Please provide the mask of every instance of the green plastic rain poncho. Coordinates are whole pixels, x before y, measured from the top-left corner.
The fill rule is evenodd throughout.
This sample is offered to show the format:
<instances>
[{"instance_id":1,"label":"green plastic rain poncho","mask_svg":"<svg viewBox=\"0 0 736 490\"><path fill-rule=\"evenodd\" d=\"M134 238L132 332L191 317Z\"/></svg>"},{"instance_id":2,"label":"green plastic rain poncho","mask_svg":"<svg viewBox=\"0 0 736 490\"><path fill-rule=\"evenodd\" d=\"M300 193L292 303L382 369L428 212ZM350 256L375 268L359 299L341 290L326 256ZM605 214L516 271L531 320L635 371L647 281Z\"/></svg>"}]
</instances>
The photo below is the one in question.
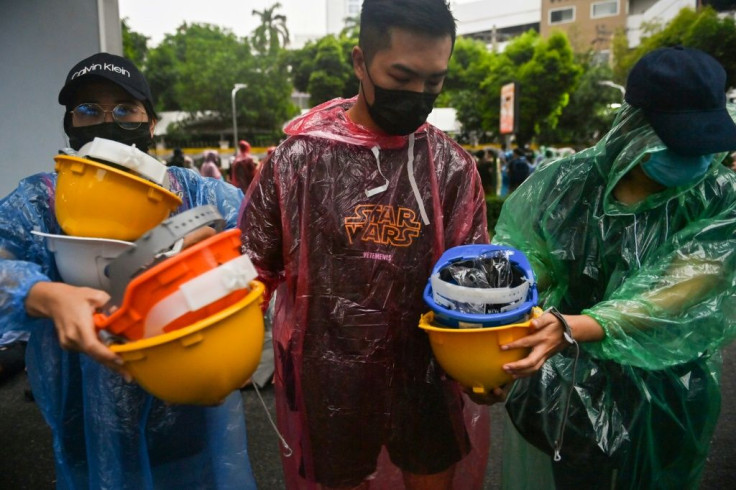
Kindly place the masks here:
<instances>
[{"instance_id":1,"label":"green plastic rain poncho","mask_svg":"<svg viewBox=\"0 0 736 490\"><path fill-rule=\"evenodd\" d=\"M515 425L507 424L503 480L506 488L543 488L552 484L551 468L560 487L565 480L573 486L584 467L597 479L616 482L608 488L697 488L720 409L720 350L736 335L736 174L720 164L723 155L716 155L706 176L689 185L667 189L627 207L611 195L617 182L649 153L665 148L639 110L624 104L610 132L595 146L579 154L542 166L505 202L493 241L521 249L528 255L538 280L541 307L555 306L564 314L588 314L604 327L604 341L582 344L562 442L561 461L554 463L549 455L562 425L565 399L571 387L574 347L552 357L536 375L515 382L505 405ZM515 428L519 429L534 446L524 442ZM732 116L736 115L736 107L728 106Z\"/></svg>"}]
</instances>

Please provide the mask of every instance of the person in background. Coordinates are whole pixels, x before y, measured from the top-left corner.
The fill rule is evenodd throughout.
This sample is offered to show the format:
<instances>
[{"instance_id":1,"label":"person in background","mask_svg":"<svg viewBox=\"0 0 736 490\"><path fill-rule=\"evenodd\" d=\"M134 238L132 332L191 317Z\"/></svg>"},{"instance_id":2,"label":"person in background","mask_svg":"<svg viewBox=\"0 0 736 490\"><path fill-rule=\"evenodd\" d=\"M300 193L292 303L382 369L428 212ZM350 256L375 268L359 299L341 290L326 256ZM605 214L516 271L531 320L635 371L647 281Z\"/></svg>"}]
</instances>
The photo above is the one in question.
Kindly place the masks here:
<instances>
[{"instance_id":1,"label":"person in background","mask_svg":"<svg viewBox=\"0 0 736 490\"><path fill-rule=\"evenodd\" d=\"M512 156L507 165L509 188L509 193L511 193L517 189L531 174L532 170L524 150L520 148L514 148Z\"/></svg>"},{"instance_id":2,"label":"person in background","mask_svg":"<svg viewBox=\"0 0 736 490\"><path fill-rule=\"evenodd\" d=\"M174 148L172 157L168 161L166 165L170 167L173 166L185 168L192 168L193 164L192 159L184 154L181 148L178 147Z\"/></svg>"},{"instance_id":3,"label":"person in background","mask_svg":"<svg viewBox=\"0 0 736 490\"><path fill-rule=\"evenodd\" d=\"M54 254L47 249L43 239L30 233L34 230L55 234L62 234L54 209L64 204L55 201L56 173L41 173L26 177L0 204L0 333L29 332L26 357L29 379L37 403L52 432L57 489L106 488L125 489L256 488L249 460L241 393L232 393L221 405L212 407L171 405L148 395L141 387L126 380L123 361L99 340L91 315L110 299L105 291L61 283ZM107 53L97 53L78 62L70 71L57 99L64 108L63 124L72 149L77 150L97 136L147 150L151 144L156 118L151 93L145 78L130 60ZM215 204L230 227L234 226L243 195L238 189L211 179L204 179L192 170L171 166L168 171L171 190L182 197L183 203L177 212L199 205Z\"/></svg>"},{"instance_id":4,"label":"person in background","mask_svg":"<svg viewBox=\"0 0 736 490\"><path fill-rule=\"evenodd\" d=\"M481 149L476 152L477 166L485 193L495 195L497 182L496 163L495 157L493 151L488 149Z\"/></svg>"},{"instance_id":5,"label":"person in background","mask_svg":"<svg viewBox=\"0 0 736 490\"><path fill-rule=\"evenodd\" d=\"M530 355L503 368L517 379L506 399L506 410L514 426L505 431L504 481L508 488L697 488L719 414L721 349L736 337L736 175L720 163L736 146L736 107L726 102L726 72L716 59L697 49L670 46L649 52L635 64L628 76L625 99L611 130L595 147L542 166L505 201L493 241L520 249L530 258L540 291L540 307L555 308L532 322L533 333L501 348L531 348Z\"/></svg>"},{"instance_id":6,"label":"person in background","mask_svg":"<svg viewBox=\"0 0 736 490\"><path fill-rule=\"evenodd\" d=\"M434 263L447 248L463 244L488 242L485 197L473 157L438 129L425 122L444 83L455 38L455 22L445 0L365 0L362 5L359 46L353 47L352 62L361 87L356 98L327 101L285 127L288 137L263 164L256 181L251 185L240 219L244 246L270 291L277 288L273 333L276 367L275 388L279 427L295 454L282 458L287 488L344 488L481 489L488 452L488 411L470 402L434 361L427 335L418 326L420 315L428 309L421 297Z\"/></svg>"},{"instance_id":7,"label":"person in background","mask_svg":"<svg viewBox=\"0 0 736 490\"><path fill-rule=\"evenodd\" d=\"M219 156L217 152L213 150L207 150L204 154L204 160L200 168L200 174L204 177L210 177L219 180L223 180L221 169L220 171Z\"/></svg>"},{"instance_id":8,"label":"person in background","mask_svg":"<svg viewBox=\"0 0 736 490\"><path fill-rule=\"evenodd\" d=\"M257 164L250 152L251 148L250 144L244 140L239 140L239 152L234 159L230 169L230 183L241 189L245 194L256 172Z\"/></svg>"}]
</instances>

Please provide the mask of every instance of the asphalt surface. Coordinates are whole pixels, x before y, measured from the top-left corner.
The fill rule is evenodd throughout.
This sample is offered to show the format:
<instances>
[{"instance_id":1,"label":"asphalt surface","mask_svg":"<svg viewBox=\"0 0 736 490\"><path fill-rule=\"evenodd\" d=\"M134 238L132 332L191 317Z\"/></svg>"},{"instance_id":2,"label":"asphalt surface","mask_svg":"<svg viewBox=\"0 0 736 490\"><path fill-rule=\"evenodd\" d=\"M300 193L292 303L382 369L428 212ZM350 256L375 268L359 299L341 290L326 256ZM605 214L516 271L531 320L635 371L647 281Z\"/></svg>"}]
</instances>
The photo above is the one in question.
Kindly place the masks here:
<instances>
[{"instance_id":1,"label":"asphalt surface","mask_svg":"<svg viewBox=\"0 0 736 490\"><path fill-rule=\"evenodd\" d=\"M50 431L43 420L34 402L27 401L24 393L29 384L22 373L0 385L0 489L25 490L49 490L55 487ZM713 440L701 488L705 490L736 489L736 342L724 351L724 373L722 383L723 399L721 415ZM269 422L265 410L253 388L243 391L248 433L250 458L259 488L265 490L284 488L283 478L279 456L279 440ZM501 416L503 408L498 404L491 408L492 425L491 430L492 445L484 488L490 490L500 489L502 430ZM274 396L272 388L268 387L260 391L270 414L274 414Z\"/></svg>"}]
</instances>

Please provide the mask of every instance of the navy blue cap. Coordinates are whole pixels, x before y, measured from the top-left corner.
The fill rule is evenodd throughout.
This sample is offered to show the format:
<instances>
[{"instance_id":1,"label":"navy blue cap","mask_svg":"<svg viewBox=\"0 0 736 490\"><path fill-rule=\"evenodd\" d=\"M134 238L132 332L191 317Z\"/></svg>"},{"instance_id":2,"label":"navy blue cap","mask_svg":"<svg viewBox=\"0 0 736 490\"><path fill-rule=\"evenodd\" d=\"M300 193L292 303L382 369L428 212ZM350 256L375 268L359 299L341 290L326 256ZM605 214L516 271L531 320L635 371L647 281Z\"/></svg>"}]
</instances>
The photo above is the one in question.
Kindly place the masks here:
<instances>
[{"instance_id":1,"label":"navy blue cap","mask_svg":"<svg viewBox=\"0 0 736 490\"><path fill-rule=\"evenodd\" d=\"M682 155L695 156L717 153L736 149L736 125L726 108L726 72L719 62L707 53L696 49L678 46L657 49L643 56L630 71L627 82L625 99L631 106L643 109L645 117L656 133L668 148Z\"/></svg>"}]
</instances>

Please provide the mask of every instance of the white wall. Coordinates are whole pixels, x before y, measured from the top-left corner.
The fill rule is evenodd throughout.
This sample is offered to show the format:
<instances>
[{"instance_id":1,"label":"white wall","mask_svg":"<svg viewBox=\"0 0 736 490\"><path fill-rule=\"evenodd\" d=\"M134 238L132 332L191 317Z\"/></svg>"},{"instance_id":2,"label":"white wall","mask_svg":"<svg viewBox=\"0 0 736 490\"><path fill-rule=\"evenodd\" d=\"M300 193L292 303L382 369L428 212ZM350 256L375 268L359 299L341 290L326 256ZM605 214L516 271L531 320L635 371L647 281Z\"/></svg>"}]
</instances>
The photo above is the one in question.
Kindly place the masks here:
<instances>
[{"instance_id":1,"label":"white wall","mask_svg":"<svg viewBox=\"0 0 736 490\"><path fill-rule=\"evenodd\" d=\"M66 145L62 122L64 108L58 104L57 97L68 71L76 62L106 46L108 52L123 54L117 0L0 0L0 104L0 198L14 189L21 178L40 171L53 171L53 158L58 149ZM100 25L104 27L104 40L100 39Z\"/></svg>"},{"instance_id":2,"label":"white wall","mask_svg":"<svg viewBox=\"0 0 736 490\"><path fill-rule=\"evenodd\" d=\"M465 35L479 32L490 31L494 25L499 29L535 23L539 23L541 18L541 0L515 0L511 1L493 0L479 0L465 3L452 3L453 14L457 20L457 35Z\"/></svg>"},{"instance_id":3,"label":"white wall","mask_svg":"<svg viewBox=\"0 0 736 490\"><path fill-rule=\"evenodd\" d=\"M628 43L630 48L637 47L641 42L641 37L643 33L641 28L642 24L654 22L664 25L677 15L682 8L696 8L697 0L659 0L648 7L643 13L633 14L629 15L626 22Z\"/></svg>"}]
</instances>

